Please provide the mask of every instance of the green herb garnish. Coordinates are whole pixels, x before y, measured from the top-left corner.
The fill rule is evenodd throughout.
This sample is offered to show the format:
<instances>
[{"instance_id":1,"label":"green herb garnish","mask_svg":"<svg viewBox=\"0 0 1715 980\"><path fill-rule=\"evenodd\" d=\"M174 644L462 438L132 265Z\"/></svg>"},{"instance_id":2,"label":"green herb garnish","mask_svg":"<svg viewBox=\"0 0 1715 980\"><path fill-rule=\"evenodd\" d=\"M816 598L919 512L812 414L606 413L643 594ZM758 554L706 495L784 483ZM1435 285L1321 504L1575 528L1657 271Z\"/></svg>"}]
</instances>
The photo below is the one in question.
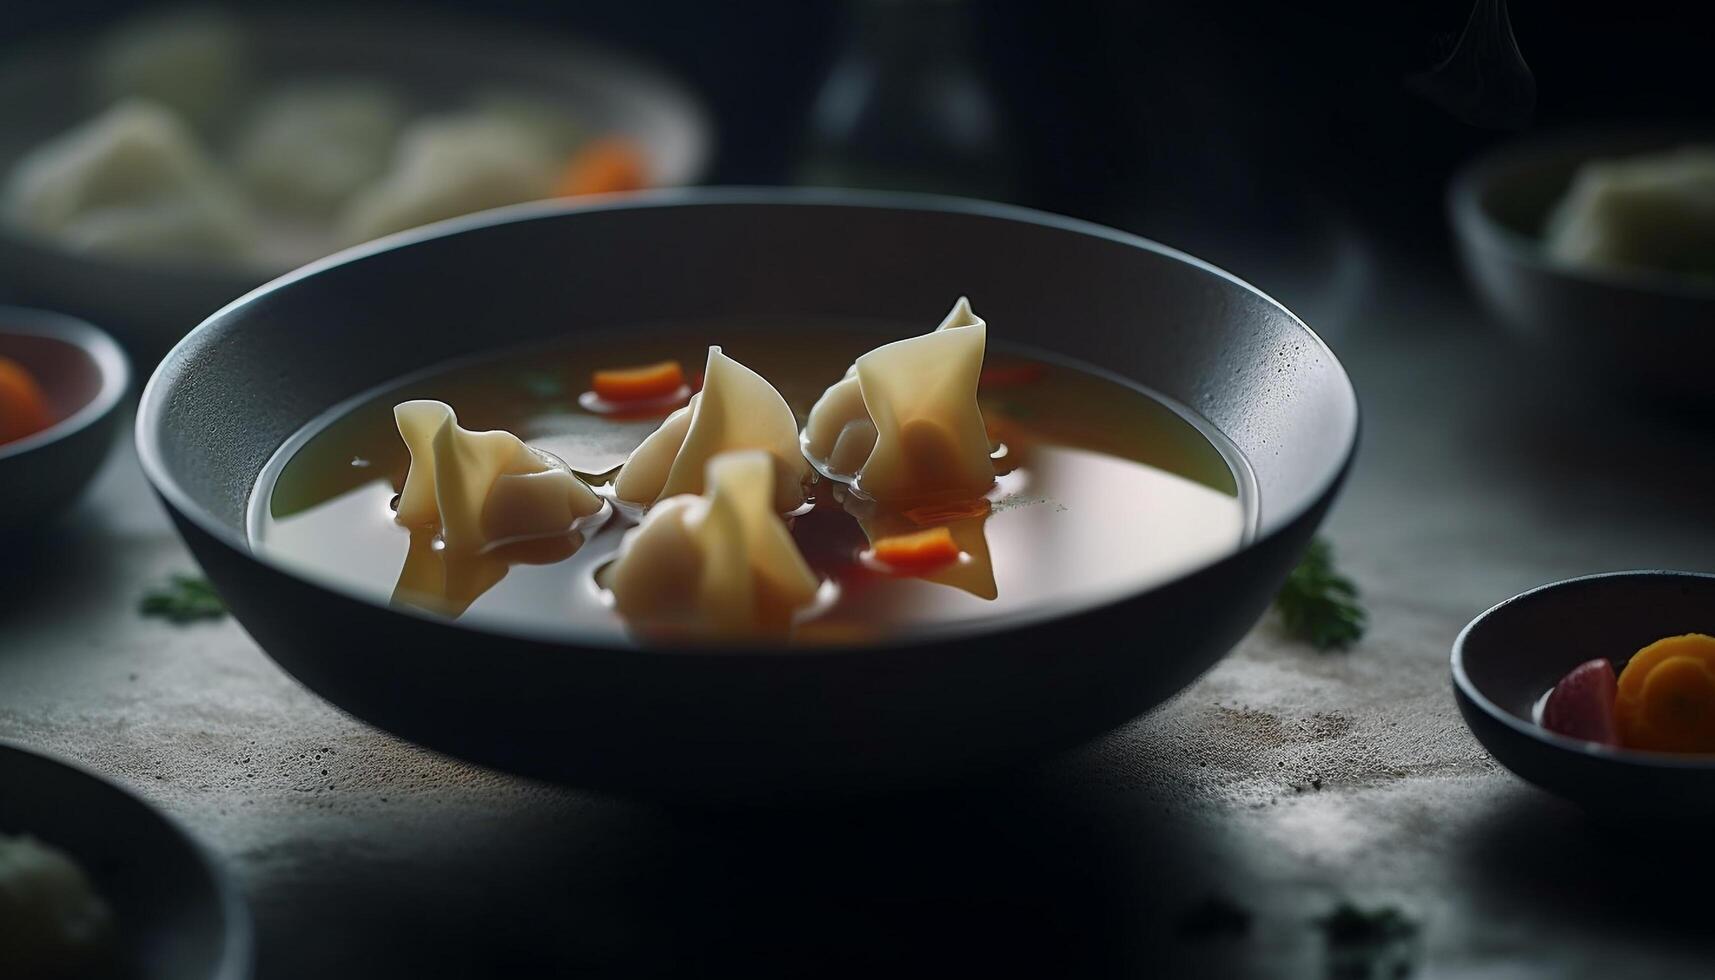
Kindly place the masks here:
<instances>
[{"instance_id":1,"label":"green herb garnish","mask_svg":"<svg viewBox=\"0 0 1715 980\"><path fill-rule=\"evenodd\" d=\"M228 613L225 604L208 580L199 576L183 574L173 574L167 585L152 590L144 595L139 606L140 613L145 616L160 617L177 624L222 618Z\"/></svg>"},{"instance_id":2,"label":"green herb garnish","mask_svg":"<svg viewBox=\"0 0 1715 980\"><path fill-rule=\"evenodd\" d=\"M1316 538L1311 544L1300 564L1291 572L1274 601L1288 633L1322 650L1346 648L1361 638L1367 625L1367 613L1358 603L1359 593L1354 583L1334 568L1332 548L1326 539Z\"/></svg>"}]
</instances>

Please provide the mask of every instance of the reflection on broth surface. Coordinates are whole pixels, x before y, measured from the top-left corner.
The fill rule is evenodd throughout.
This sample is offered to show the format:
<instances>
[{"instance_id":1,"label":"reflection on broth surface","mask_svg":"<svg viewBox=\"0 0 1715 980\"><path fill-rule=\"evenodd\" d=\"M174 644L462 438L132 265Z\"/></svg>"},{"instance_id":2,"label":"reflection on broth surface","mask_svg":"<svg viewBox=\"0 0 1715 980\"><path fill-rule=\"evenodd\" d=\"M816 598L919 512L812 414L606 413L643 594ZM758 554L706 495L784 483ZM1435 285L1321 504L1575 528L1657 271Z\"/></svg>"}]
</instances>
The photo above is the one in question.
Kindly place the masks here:
<instances>
[{"instance_id":1,"label":"reflection on broth surface","mask_svg":"<svg viewBox=\"0 0 1715 980\"><path fill-rule=\"evenodd\" d=\"M788 518L793 539L824 586L817 602L798 618L791 639L800 644L870 642L927 628L978 627L1002 617L1080 605L1163 580L1234 550L1248 530L1252 508L1242 460L1173 408L1129 385L1080 368L1009 349L992 339L978 399L991 438L998 481L982 499L887 507L823 477L808 484L806 505ZM597 581L638 511L624 504L565 535L517 542L466 554L445 550L431 530L402 528L392 517L410 460L392 417L395 403L420 397L448 402L467 429L506 429L565 462L610 497L610 474L677 404L667 401L638 419L596 413L585 396L596 370L673 359L686 366L694 386L708 344L714 343L777 386L801 424L811 405L859 355L882 342L921 331L853 324L749 323L619 332L442 368L388 386L332 411L289 440L265 470L252 496L250 534L257 550L314 577L370 596L483 625L611 641L641 638L613 610ZM910 575L872 559L875 543L944 527L960 557Z\"/></svg>"}]
</instances>

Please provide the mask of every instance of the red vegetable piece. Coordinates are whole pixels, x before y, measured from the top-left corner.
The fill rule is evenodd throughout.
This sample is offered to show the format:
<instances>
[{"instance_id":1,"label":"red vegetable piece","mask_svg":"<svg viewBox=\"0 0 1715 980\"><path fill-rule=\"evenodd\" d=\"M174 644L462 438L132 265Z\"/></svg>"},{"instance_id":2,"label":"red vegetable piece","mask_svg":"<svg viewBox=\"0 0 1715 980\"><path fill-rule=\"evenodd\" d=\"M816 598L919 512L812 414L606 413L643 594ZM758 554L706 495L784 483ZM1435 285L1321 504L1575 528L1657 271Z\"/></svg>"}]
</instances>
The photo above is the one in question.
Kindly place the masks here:
<instances>
[{"instance_id":1,"label":"red vegetable piece","mask_svg":"<svg viewBox=\"0 0 1715 980\"><path fill-rule=\"evenodd\" d=\"M1614 746L1619 745L1615 713L1617 694L1617 679L1611 663L1605 659L1595 659L1577 666L1556 685L1545 703L1542 719L1543 726L1550 730L1569 737Z\"/></svg>"},{"instance_id":2,"label":"red vegetable piece","mask_svg":"<svg viewBox=\"0 0 1715 980\"><path fill-rule=\"evenodd\" d=\"M1046 374L1046 368L1041 363L1027 362L1004 362L985 366L980 373L979 388L993 388L1018 386L1028 384L1038 380Z\"/></svg>"}]
</instances>

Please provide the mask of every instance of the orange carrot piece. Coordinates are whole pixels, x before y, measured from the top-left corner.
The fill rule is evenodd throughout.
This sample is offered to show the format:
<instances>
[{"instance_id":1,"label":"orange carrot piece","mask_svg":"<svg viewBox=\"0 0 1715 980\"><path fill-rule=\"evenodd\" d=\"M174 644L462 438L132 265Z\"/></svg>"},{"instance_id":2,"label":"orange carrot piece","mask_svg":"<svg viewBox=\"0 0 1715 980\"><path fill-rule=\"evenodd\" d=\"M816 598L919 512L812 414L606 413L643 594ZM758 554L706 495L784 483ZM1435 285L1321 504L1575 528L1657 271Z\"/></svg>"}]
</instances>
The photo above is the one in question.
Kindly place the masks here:
<instances>
[{"instance_id":1,"label":"orange carrot piece","mask_svg":"<svg viewBox=\"0 0 1715 980\"><path fill-rule=\"evenodd\" d=\"M916 532L882 538L874 542L872 549L873 557L893 570L911 573L931 571L957 561L961 552L947 527L939 526Z\"/></svg>"},{"instance_id":2,"label":"orange carrot piece","mask_svg":"<svg viewBox=\"0 0 1715 980\"><path fill-rule=\"evenodd\" d=\"M686 384L682 367L675 359L647 365L603 370L594 372L592 387L597 396L609 402L629 402L665 398L679 391Z\"/></svg>"},{"instance_id":3,"label":"orange carrot piece","mask_svg":"<svg viewBox=\"0 0 1715 980\"><path fill-rule=\"evenodd\" d=\"M0 357L0 444L24 438L50 426L54 420L47 398L35 378L19 363L9 358Z\"/></svg>"},{"instance_id":4,"label":"orange carrot piece","mask_svg":"<svg viewBox=\"0 0 1715 980\"><path fill-rule=\"evenodd\" d=\"M556 189L556 196L576 196L586 194L641 190L649 185L649 169L646 155L641 146L628 138L613 136L591 141L573 154L562 171Z\"/></svg>"}]
</instances>

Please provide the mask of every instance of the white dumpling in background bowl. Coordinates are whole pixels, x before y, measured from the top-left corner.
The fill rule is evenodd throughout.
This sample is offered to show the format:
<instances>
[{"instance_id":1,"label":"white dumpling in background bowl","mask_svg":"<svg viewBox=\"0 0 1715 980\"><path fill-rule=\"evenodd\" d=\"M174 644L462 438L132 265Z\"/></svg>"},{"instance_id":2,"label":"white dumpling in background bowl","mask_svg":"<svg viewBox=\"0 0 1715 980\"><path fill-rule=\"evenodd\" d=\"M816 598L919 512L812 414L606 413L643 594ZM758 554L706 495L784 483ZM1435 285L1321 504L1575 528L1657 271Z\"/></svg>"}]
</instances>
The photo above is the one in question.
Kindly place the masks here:
<instances>
[{"instance_id":1,"label":"white dumpling in background bowl","mask_svg":"<svg viewBox=\"0 0 1715 980\"><path fill-rule=\"evenodd\" d=\"M436 527L448 552L471 552L509 541L566 533L603 511L604 502L559 459L530 447L506 430L474 431L461 428L452 407L435 400L406 401L395 407L396 424L410 452L411 463L397 506L396 521L408 527Z\"/></svg>"},{"instance_id":2,"label":"white dumpling in background bowl","mask_svg":"<svg viewBox=\"0 0 1715 980\"><path fill-rule=\"evenodd\" d=\"M1640 269L1715 278L1715 146L1702 145L1622 158L1593 160L1580 166L1567 193L1549 215L1545 246L1552 259L1569 265L1613 269Z\"/></svg>"},{"instance_id":3,"label":"white dumpling in background bowl","mask_svg":"<svg viewBox=\"0 0 1715 980\"><path fill-rule=\"evenodd\" d=\"M721 453L749 449L763 450L776 460L775 508L784 513L804 503L803 483L812 473L800 450L795 416L778 390L763 377L711 346L705 367L703 387L686 406L674 412L632 452L614 480L615 497L630 504L646 505L672 495L702 493L709 461Z\"/></svg>"},{"instance_id":4,"label":"white dumpling in background bowl","mask_svg":"<svg viewBox=\"0 0 1715 980\"><path fill-rule=\"evenodd\" d=\"M472 114L509 124L530 137L562 161L591 135L577 112L560 102L517 91L493 88L477 93L468 104Z\"/></svg>"},{"instance_id":5,"label":"white dumpling in background bowl","mask_svg":"<svg viewBox=\"0 0 1715 980\"><path fill-rule=\"evenodd\" d=\"M339 238L346 243L355 243L477 211L551 197L564 162L553 146L536 129L504 115L474 112L427 117L410 125L401 136L388 171L352 198L339 219Z\"/></svg>"},{"instance_id":6,"label":"white dumpling in background bowl","mask_svg":"<svg viewBox=\"0 0 1715 980\"><path fill-rule=\"evenodd\" d=\"M80 866L67 854L30 836L9 836L0 832L0 976L25 978L105 975L114 930L111 911Z\"/></svg>"},{"instance_id":7,"label":"white dumpling in background bowl","mask_svg":"<svg viewBox=\"0 0 1715 980\"><path fill-rule=\"evenodd\" d=\"M780 460L762 449L726 452L707 461L703 494L676 494L656 504L639 525L626 533L617 556L602 574L602 584L611 593L616 611L637 627L675 627L711 636L778 633L789 629L796 612L815 603L820 585L774 506Z\"/></svg>"},{"instance_id":8,"label":"white dumpling in background bowl","mask_svg":"<svg viewBox=\"0 0 1715 980\"><path fill-rule=\"evenodd\" d=\"M802 439L803 451L828 478L852 484L862 495L884 502L942 497L980 496L992 486L995 476L989 439L976 397L986 346L986 322L973 313L967 298L961 297L934 332L888 344L862 355L842 379L828 389L811 409Z\"/></svg>"},{"instance_id":9,"label":"white dumpling in background bowl","mask_svg":"<svg viewBox=\"0 0 1715 980\"><path fill-rule=\"evenodd\" d=\"M259 237L257 222L245 201L228 183L185 124L167 108L151 102L133 100L122 103L27 154L14 165L5 182L3 206L6 222L20 231L54 241L74 251L148 258L213 258L228 263L249 257Z\"/></svg>"},{"instance_id":10,"label":"white dumpling in background bowl","mask_svg":"<svg viewBox=\"0 0 1715 980\"><path fill-rule=\"evenodd\" d=\"M327 216L388 168L407 109L396 92L383 83L359 79L329 78L285 84L259 102L238 136L233 153L235 171L258 205L271 211L310 216Z\"/></svg>"},{"instance_id":11,"label":"white dumpling in background bowl","mask_svg":"<svg viewBox=\"0 0 1715 980\"><path fill-rule=\"evenodd\" d=\"M144 98L164 105L198 126L209 124L231 110L237 103L250 73L249 43L244 29L234 18L217 8L197 6L148 13L127 21L105 35L95 49L92 68L95 90L105 99Z\"/></svg>"}]
</instances>

